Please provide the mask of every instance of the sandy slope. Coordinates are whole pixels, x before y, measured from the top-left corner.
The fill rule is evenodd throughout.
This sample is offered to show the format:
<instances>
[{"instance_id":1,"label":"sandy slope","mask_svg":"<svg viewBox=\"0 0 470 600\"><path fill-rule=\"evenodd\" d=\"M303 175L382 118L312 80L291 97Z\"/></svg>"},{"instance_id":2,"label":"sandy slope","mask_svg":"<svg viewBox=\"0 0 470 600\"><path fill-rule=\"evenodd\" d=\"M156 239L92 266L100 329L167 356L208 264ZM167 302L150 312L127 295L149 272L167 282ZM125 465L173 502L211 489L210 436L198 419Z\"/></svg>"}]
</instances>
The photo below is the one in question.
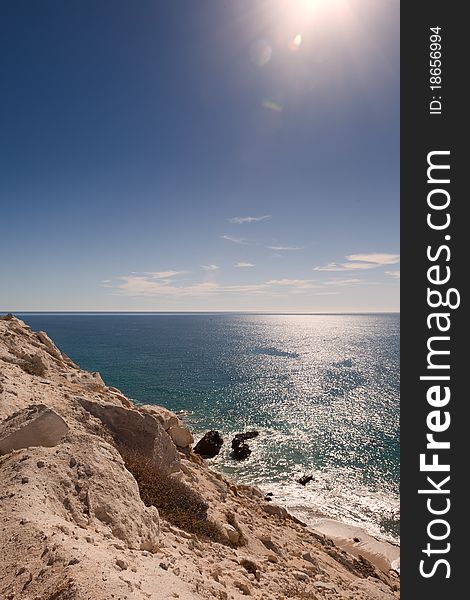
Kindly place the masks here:
<instances>
[{"instance_id":1,"label":"sandy slope","mask_svg":"<svg viewBox=\"0 0 470 600\"><path fill-rule=\"evenodd\" d=\"M7 599L56 600L185 599L216 598L224 600L246 597L273 599L286 598L384 600L399 597L399 580L393 572L385 573L360 556L360 549L344 534L343 543L356 557L343 550L324 534L313 531L286 514L282 508L266 502L258 489L237 485L210 470L190 449L191 435L177 417L167 410L136 407L117 390L106 386L99 375L84 372L57 349L45 334L36 334L16 318L0 319L0 515L2 522L0 537L0 597ZM173 481L205 499L208 519L214 522L222 537L217 541L184 531L162 517L154 506L143 505L138 486L117 448L124 442L133 444Z\"/></svg>"}]
</instances>

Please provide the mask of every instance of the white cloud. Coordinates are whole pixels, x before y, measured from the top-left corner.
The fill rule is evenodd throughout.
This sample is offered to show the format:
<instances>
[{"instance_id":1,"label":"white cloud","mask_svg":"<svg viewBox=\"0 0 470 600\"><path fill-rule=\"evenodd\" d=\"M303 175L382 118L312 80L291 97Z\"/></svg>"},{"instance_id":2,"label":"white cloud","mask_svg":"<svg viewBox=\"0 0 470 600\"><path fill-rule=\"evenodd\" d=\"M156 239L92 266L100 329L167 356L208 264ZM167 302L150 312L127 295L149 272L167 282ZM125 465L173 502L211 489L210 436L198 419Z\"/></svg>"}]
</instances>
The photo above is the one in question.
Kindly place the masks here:
<instances>
[{"instance_id":1,"label":"white cloud","mask_svg":"<svg viewBox=\"0 0 470 600\"><path fill-rule=\"evenodd\" d=\"M230 223L239 224L250 223L263 221L271 218L270 215L262 215L264 216L252 217L254 216L240 217L239 216L228 219Z\"/></svg>"},{"instance_id":2,"label":"white cloud","mask_svg":"<svg viewBox=\"0 0 470 600\"><path fill-rule=\"evenodd\" d=\"M400 261L400 254L376 253L369 253L367 254L352 254L345 257L349 261L358 261L362 262L373 263L377 265L384 265L395 264Z\"/></svg>"},{"instance_id":3,"label":"white cloud","mask_svg":"<svg viewBox=\"0 0 470 600\"><path fill-rule=\"evenodd\" d=\"M267 246L268 249L276 251L296 251L304 249L302 248L304 247L294 246Z\"/></svg>"},{"instance_id":4,"label":"white cloud","mask_svg":"<svg viewBox=\"0 0 470 600\"><path fill-rule=\"evenodd\" d=\"M211 282L205 282L186 285L179 285L175 282L169 279L165 279L153 278L145 274L139 275L133 274L119 278L119 282L116 288L119 295L138 297L141 296L148 296L152 297L157 296L198 296L210 294L216 292L218 288L218 284Z\"/></svg>"},{"instance_id":5,"label":"white cloud","mask_svg":"<svg viewBox=\"0 0 470 600\"><path fill-rule=\"evenodd\" d=\"M326 265L314 267L314 271L329 272L340 272L349 271L357 269L370 269L379 266L372 263L340 263L331 262Z\"/></svg>"},{"instance_id":6,"label":"white cloud","mask_svg":"<svg viewBox=\"0 0 470 600\"><path fill-rule=\"evenodd\" d=\"M370 253L368 254L352 254L345 257L348 262L341 263L331 262L326 265L314 267L314 271L333 272L338 272L358 270L365 270L377 268L386 265L397 264L400 260L400 254L374 253Z\"/></svg>"},{"instance_id":7,"label":"white cloud","mask_svg":"<svg viewBox=\"0 0 470 600\"><path fill-rule=\"evenodd\" d=\"M314 287L314 283L312 280L304 279L291 279L283 278L285 279L270 280L266 282L266 285L271 286L285 286L294 288L299 289L310 289Z\"/></svg>"},{"instance_id":8,"label":"white cloud","mask_svg":"<svg viewBox=\"0 0 470 600\"><path fill-rule=\"evenodd\" d=\"M386 271L385 273L393 278L400 279L400 271L398 270L394 270L396 271Z\"/></svg>"},{"instance_id":9,"label":"white cloud","mask_svg":"<svg viewBox=\"0 0 470 600\"><path fill-rule=\"evenodd\" d=\"M222 239L235 243L243 245L247 245L251 243L247 240L243 238L229 235L222 235L221 238Z\"/></svg>"},{"instance_id":10,"label":"white cloud","mask_svg":"<svg viewBox=\"0 0 470 600\"><path fill-rule=\"evenodd\" d=\"M218 266L214 264L210 264L208 265L201 265L201 268L206 271L215 271L219 269L219 266Z\"/></svg>"},{"instance_id":11,"label":"white cloud","mask_svg":"<svg viewBox=\"0 0 470 600\"><path fill-rule=\"evenodd\" d=\"M132 273L126 276L119 277L114 285L107 284L107 287L113 287L117 295L136 297L157 297L162 296L175 297L198 297L224 293L253 294L270 293L279 295L304 293L318 286L312 280L304 279L273 279L265 282L250 284L223 285L215 282L198 282L189 284L184 281L179 281L172 278L163 278L159 276L162 272L156 273ZM185 273L182 271L170 273Z\"/></svg>"},{"instance_id":12,"label":"white cloud","mask_svg":"<svg viewBox=\"0 0 470 600\"><path fill-rule=\"evenodd\" d=\"M182 271L166 270L168 271L149 272L145 272L141 274L144 275L153 279L167 279L175 277L179 275L187 273L187 271ZM138 273L134 273L132 274L138 275Z\"/></svg>"},{"instance_id":13,"label":"white cloud","mask_svg":"<svg viewBox=\"0 0 470 600\"><path fill-rule=\"evenodd\" d=\"M255 267L255 264L247 262L239 261L241 262L236 262L234 265L234 267L239 268L250 268Z\"/></svg>"}]
</instances>

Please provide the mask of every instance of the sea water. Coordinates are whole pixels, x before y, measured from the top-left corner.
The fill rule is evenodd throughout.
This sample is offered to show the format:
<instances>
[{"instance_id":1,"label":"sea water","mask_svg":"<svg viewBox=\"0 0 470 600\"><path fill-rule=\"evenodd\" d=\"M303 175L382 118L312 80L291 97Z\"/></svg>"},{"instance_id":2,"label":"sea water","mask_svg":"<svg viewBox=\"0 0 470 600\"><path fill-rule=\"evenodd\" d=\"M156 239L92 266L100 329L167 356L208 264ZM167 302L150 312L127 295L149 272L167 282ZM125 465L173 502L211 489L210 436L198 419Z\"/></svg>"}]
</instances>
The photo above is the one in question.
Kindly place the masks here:
<instances>
[{"instance_id":1,"label":"sea water","mask_svg":"<svg viewBox=\"0 0 470 600\"><path fill-rule=\"evenodd\" d=\"M161 404L179 413L193 431L196 439L209 429L220 430L225 442L220 455L211 461L215 468L241 482L257 484L300 518L310 523L324 516L361 526L371 534L397 541L399 534L399 314L335 315L176 314L50 314L26 313L20 316L35 330L45 330L61 349L84 369L100 372L108 385L117 387L136 402ZM248 459L238 462L230 457L230 442L235 433L253 429L259 430L259 436L248 443L253 451ZM312 474L313 480L303 487L296 480L303 474Z\"/></svg>"}]
</instances>

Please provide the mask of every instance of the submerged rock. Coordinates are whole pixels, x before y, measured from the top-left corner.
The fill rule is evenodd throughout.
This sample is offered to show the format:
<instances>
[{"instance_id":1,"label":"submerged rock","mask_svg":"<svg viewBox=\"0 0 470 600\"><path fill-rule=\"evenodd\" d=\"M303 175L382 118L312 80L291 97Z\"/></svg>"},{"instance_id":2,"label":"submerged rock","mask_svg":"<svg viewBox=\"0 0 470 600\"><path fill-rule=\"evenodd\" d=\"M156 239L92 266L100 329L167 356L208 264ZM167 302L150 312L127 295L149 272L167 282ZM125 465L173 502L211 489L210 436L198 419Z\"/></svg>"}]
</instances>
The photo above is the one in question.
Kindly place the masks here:
<instances>
[{"instance_id":1,"label":"submerged rock","mask_svg":"<svg viewBox=\"0 0 470 600\"><path fill-rule=\"evenodd\" d=\"M212 458L218 455L223 444L223 439L219 432L214 430L210 430L204 434L203 438L198 442L194 448L194 452L204 458Z\"/></svg>"}]
</instances>

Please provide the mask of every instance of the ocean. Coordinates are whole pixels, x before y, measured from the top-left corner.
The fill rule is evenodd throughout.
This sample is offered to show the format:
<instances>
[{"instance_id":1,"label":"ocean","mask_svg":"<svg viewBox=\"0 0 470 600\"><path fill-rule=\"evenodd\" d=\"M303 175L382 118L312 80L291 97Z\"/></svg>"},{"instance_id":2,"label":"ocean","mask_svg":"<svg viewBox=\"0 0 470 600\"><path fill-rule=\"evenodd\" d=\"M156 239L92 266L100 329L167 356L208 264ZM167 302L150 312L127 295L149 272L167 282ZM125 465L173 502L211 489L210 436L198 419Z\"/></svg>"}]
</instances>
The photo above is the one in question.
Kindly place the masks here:
<instances>
[{"instance_id":1,"label":"ocean","mask_svg":"<svg viewBox=\"0 0 470 600\"><path fill-rule=\"evenodd\" d=\"M118 388L136 402L161 404L179 413L194 433L196 440L208 429L217 429L223 435L225 443L219 456L211 461L215 468L240 482L256 484L300 518L313 525L318 518L327 517L360 526L373 535L397 542L399 537L399 314L325 315L179 314L25 313L17 314L35 330L45 330L59 347L84 369L100 372L107 384ZM260 436L248 442L253 451L248 459L238 462L230 457L230 443L234 433L257 429ZM312 474L313 480L303 487L296 481L302 474Z\"/></svg>"}]
</instances>

